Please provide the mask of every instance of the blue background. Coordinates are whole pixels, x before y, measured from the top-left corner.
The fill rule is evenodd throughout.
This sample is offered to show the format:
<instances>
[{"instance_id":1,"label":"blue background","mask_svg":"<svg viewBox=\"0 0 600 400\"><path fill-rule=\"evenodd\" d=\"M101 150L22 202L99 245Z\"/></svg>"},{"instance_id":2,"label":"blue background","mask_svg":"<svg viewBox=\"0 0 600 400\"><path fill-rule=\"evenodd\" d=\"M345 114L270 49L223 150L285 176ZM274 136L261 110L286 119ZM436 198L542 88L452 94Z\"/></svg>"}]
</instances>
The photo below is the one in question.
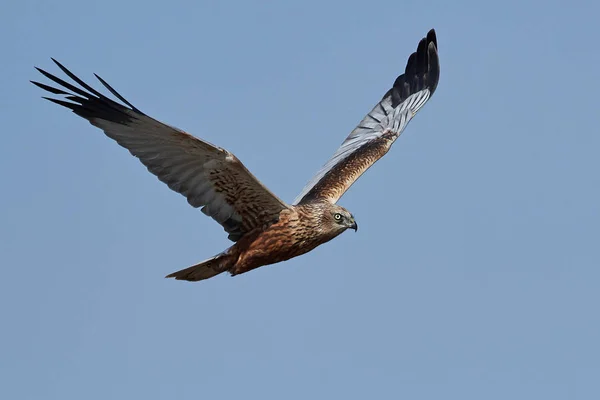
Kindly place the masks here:
<instances>
[{"instance_id":1,"label":"blue background","mask_svg":"<svg viewBox=\"0 0 600 400\"><path fill-rule=\"evenodd\" d=\"M600 293L600 202L598 104L599 99L598 2L536 1L208 2L34 1L4 1L0 18L2 144L0 148L0 263L3 273L0 282L0 397L7 399L142 399L327 398L354 399L600 399ZM164 275L212 256L230 244L221 228L161 183L125 151L85 121L40 98L42 92L27 81L43 79L32 66L60 72L48 59L53 56L91 83L95 71L144 112L232 151L273 191L289 202L391 85L422 36L433 26L437 30L442 73L437 91L388 154L362 177L339 202L355 214L361 230L350 232L304 256L233 278L224 275L195 285L163 279Z\"/></svg>"}]
</instances>

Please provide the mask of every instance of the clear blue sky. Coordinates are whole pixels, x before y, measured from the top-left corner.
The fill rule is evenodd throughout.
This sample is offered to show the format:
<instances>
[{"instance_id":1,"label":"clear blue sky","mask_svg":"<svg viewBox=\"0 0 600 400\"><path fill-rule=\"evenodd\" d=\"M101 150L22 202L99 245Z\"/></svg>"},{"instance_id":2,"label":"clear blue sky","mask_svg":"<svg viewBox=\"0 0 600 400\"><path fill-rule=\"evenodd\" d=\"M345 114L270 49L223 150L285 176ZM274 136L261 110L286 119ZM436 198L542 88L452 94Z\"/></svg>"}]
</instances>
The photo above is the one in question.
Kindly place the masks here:
<instances>
[{"instance_id":1,"label":"clear blue sky","mask_svg":"<svg viewBox=\"0 0 600 400\"><path fill-rule=\"evenodd\" d=\"M5 1L0 17L2 146L1 152L0 299L0 399L370 399L600 399L600 171L598 2L520 1L333 2L123 2L111 0L99 2ZM221 228L152 176L133 157L82 119L40 98L42 92L27 81L40 78L33 65L57 72L49 57L55 57L88 81L97 72L144 112L233 151L270 189L289 202L393 82L421 37L432 27L437 29L442 74L437 92L385 157L353 186L340 203L355 214L361 230L347 233L307 255L233 278L224 275L195 285L162 278L167 274L213 255L230 244Z\"/></svg>"}]
</instances>

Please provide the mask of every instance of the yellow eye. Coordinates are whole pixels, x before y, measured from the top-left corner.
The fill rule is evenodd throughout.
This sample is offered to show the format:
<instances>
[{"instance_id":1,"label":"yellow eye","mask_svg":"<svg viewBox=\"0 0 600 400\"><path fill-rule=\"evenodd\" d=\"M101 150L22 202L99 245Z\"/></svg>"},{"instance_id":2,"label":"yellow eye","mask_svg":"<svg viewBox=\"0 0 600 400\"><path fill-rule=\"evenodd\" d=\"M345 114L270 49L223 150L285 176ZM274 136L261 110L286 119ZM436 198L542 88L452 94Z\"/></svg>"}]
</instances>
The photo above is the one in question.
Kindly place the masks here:
<instances>
[{"instance_id":1,"label":"yellow eye","mask_svg":"<svg viewBox=\"0 0 600 400\"><path fill-rule=\"evenodd\" d=\"M343 220L342 219L342 215L339 213L335 213L334 216L334 220L339 221Z\"/></svg>"}]
</instances>

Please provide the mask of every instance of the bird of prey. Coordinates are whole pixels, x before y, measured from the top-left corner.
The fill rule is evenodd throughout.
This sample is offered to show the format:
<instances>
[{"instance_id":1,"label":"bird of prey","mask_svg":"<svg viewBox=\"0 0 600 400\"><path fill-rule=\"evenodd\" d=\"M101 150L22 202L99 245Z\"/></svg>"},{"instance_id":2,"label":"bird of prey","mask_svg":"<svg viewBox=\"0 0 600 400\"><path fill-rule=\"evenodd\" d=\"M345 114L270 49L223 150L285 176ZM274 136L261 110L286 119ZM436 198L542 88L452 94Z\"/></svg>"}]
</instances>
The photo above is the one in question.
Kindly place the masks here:
<instances>
[{"instance_id":1,"label":"bird of prey","mask_svg":"<svg viewBox=\"0 0 600 400\"><path fill-rule=\"evenodd\" d=\"M102 85L121 102L112 100L87 84L54 59L58 67L80 87L65 81L41 69L35 68L62 89L31 81L37 86L55 95L65 95L64 99L44 98L67 108L97 127L140 160L147 169L173 190L185 196L189 204L216 220L224 229L234 244L214 257L166 276L179 280L200 281L225 272L238 275L262 266L277 263L306 253L336 237L349 228L357 231L357 223L349 211L335 203L361 175L388 151L410 121L430 98L436 89L440 73L436 35L433 29L419 43L416 51L409 56L404 73L397 78L392 87L349 135L334 154L309 182L291 205L285 203L268 189L230 152L150 117L131 104L99 76L95 75Z\"/></svg>"}]
</instances>

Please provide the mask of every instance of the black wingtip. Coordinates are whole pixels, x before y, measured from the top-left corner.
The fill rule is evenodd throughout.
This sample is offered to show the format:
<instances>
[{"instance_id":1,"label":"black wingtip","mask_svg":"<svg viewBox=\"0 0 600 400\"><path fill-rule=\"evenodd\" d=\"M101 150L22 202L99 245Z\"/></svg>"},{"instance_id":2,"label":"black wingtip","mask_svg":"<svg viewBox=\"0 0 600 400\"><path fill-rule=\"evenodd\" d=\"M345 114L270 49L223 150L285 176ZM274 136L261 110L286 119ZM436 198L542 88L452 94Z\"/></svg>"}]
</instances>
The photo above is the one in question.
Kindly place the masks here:
<instances>
[{"instance_id":1,"label":"black wingtip","mask_svg":"<svg viewBox=\"0 0 600 400\"><path fill-rule=\"evenodd\" d=\"M427 33L427 51L429 63L427 80L431 83L429 85L431 92L431 96L435 91L439 81L440 71L437 36L434 28Z\"/></svg>"},{"instance_id":2,"label":"black wingtip","mask_svg":"<svg viewBox=\"0 0 600 400\"><path fill-rule=\"evenodd\" d=\"M80 104L73 103L62 100L52 98L43 96L42 98L49 101L67 108L71 110L76 113L81 108Z\"/></svg>"},{"instance_id":3,"label":"black wingtip","mask_svg":"<svg viewBox=\"0 0 600 400\"><path fill-rule=\"evenodd\" d=\"M418 53L414 52L409 56L405 69L405 74L406 76L411 77L417 74L417 57Z\"/></svg>"},{"instance_id":4,"label":"black wingtip","mask_svg":"<svg viewBox=\"0 0 600 400\"><path fill-rule=\"evenodd\" d=\"M100 98L104 97L105 96L96 90L79 78L68 69L55 59L51 58L54 63L68 76L74 81L82 87L90 92L96 96Z\"/></svg>"},{"instance_id":5,"label":"black wingtip","mask_svg":"<svg viewBox=\"0 0 600 400\"><path fill-rule=\"evenodd\" d=\"M62 95L72 102L57 99L45 98L56 104L69 108L78 115L89 120L96 118L122 123L136 117L127 111L128 109L145 116L142 112L126 100L104 81L98 77L105 87L107 87L120 101L132 108L129 109L123 105L109 98L93 88L74 74L57 60L51 57L51 59L60 69L65 74L81 87L79 87L60 78L38 67L33 67L42 75L58 85L60 89L35 81L30 81L36 86L50 93L58 95Z\"/></svg>"},{"instance_id":6,"label":"black wingtip","mask_svg":"<svg viewBox=\"0 0 600 400\"><path fill-rule=\"evenodd\" d=\"M436 34L435 29L432 28L428 33L427 36L427 42L429 43L433 42L436 48L436 50L438 45L437 42L437 38Z\"/></svg>"},{"instance_id":7,"label":"black wingtip","mask_svg":"<svg viewBox=\"0 0 600 400\"><path fill-rule=\"evenodd\" d=\"M437 49L434 42L430 42L428 47L429 65L429 70L427 79L430 83L429 86L432 95L434 93L437 87L439 81L440 71L439 60L438 56Z\"/></svg>"},{"instance_id":8,"label":"black wingtip","mask_svg":"<svg viewBox=\"0 0 600 400\"><path fill-rule=\"evenodd\" d=\"M98 75L95 72L94 75L111 93L130 107L135 111L141 114L142 114L146 115L138 109L132 104L128 101L103 79Z\"/></svg>"},{"instance_id":9,"label":"black wingtip","mask_svg":"<svg viewBox=\"0 0 600 400\"><path fill-rule=\"evenodd\" d=\"M54 94L61 95L69 95L69 93L59 89L46 85L36 81L30 80L31 83L42 89Z\"/></svg>"},{"instance_id":10,"label":"black wingtip","mask_svg":"<svg viewBox=\"0 0 600 400\"><path fill-rule=\"evenodd\" d=\"M439 61L437 51L437 38L435 30L431 29L424 38L420 40L415 52L410 55L407 61L404 74L400 75L394 83L393 87L385 96L392 95L392 105L394 108L411 95L427 87L432 95L436 89L439 78Z\"/></svg>"}]
</instances>

